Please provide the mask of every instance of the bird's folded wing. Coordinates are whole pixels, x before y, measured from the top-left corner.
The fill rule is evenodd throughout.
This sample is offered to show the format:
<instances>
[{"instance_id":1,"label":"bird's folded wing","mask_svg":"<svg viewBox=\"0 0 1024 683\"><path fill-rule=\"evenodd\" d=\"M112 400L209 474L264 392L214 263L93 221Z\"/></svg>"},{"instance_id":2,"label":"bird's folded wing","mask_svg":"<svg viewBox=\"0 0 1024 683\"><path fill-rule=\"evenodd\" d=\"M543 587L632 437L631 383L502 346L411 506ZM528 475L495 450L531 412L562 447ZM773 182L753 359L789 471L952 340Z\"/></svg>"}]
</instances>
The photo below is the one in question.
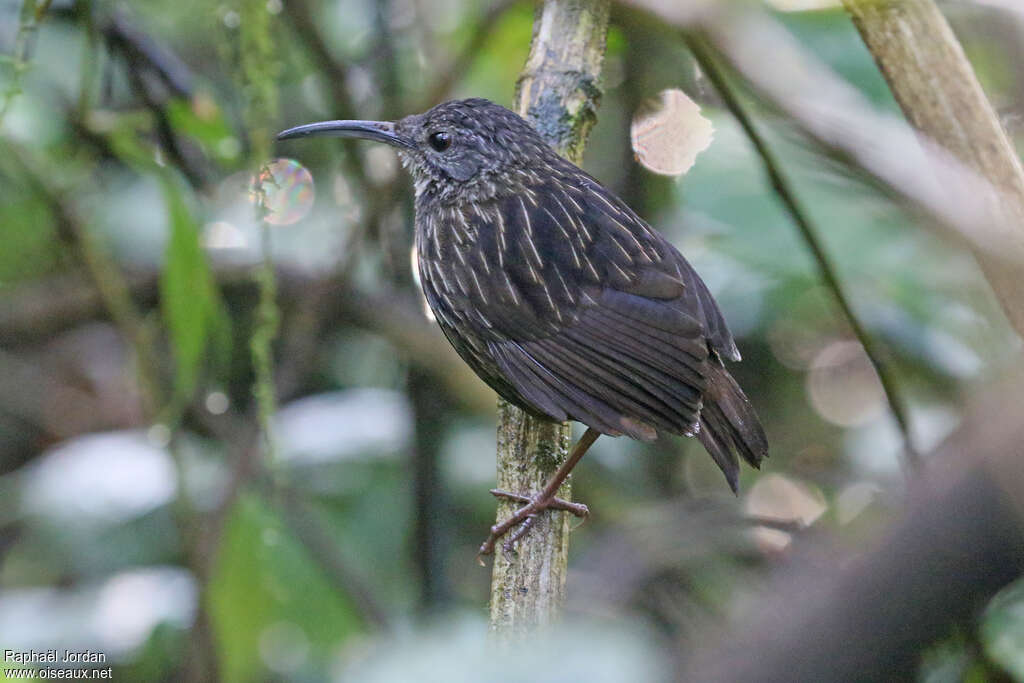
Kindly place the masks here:
<instances>
[{"instance_id":1,"label":"bird's folded wing","mask_svg":"<svg viewBox=\"0 0 1024 683\"><path fill-rule=\"evenodd\" d=\"M574 418L603 432L613 434L623 433L646 441L655 437L657 432L684 433L693 431L700 411L702 393L706 384L707 350L697 326L675 314L652 315L650 303L638 296L604 289L595 303L586 305L571 324L546 337L521 341L511 339L489 342L489 349L498 365L523 397L554 419Z\"/></svg>"},{"instance_id":2,"label":"bird's folded wing","mask_svg":"<svg viewBox=\"0 0 1024 683\"><path fill-rule=\"evenodd\" d=\"M642 244L649 241L659 257L661 268L671 271L685 286L686 290L677 300L675 304L702 323L709 346L723 358L736 361L740 360L740 355L721 311L704 282L681 253L641 219L620 199L591 177L584 175L582 187L589 220L610 234L628 233L637 237ZM646 251L653 252L651 246Z\"/></svg>"},{"instance_id":3,"label":"bird's folded wing","mask_svg":"<svg viewBox=\"0 0 1024 683\"><path fill-rule=\"evenodd\" d=\"M479 302L490 325L488 347L497 365L524 398L554 419L575 418L606 433L624 433L639 439L652 439L658 430L681 434L695 430L706 380L709 349L698 278L679 266L673 247L643 224L625 225L611 215L613 205L578 188L556 187L547 192L507 200L493 248L504 250L500 265L508 276L503 285L509 294L496 293L488 303Z\"/></svg>"}]
</instances>

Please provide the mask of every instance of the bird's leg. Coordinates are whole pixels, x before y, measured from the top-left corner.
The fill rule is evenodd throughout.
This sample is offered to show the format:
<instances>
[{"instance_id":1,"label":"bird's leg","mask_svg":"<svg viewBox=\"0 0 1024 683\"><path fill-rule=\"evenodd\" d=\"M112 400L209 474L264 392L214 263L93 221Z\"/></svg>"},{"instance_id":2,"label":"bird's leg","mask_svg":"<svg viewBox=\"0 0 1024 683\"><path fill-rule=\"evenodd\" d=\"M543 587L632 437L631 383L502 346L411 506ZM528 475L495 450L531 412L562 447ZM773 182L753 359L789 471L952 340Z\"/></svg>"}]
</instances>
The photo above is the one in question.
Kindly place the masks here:
<instances>
[{"instance_id":1,"label":"bird's leg","mask_svg":"<svg viewBox=\"0 0 1024 683\"><path fill-rule=\"evenodd\" d=\"M493 553L496 542L518 525L522 525L503 545L503 549L506 553L511 552L513 545L529 531L537 515L548 509L563 510L583 519L590 514L586 505L557 498L555 494L575 466L600 435L598 431L588 428L565 461L551 477L539 494L534 497L494 489L490 492L497 497L508 498L526 504L504 521L491 527L491 534L480 547L478 555L487 555Z\"/></svg>"}]
</instances>

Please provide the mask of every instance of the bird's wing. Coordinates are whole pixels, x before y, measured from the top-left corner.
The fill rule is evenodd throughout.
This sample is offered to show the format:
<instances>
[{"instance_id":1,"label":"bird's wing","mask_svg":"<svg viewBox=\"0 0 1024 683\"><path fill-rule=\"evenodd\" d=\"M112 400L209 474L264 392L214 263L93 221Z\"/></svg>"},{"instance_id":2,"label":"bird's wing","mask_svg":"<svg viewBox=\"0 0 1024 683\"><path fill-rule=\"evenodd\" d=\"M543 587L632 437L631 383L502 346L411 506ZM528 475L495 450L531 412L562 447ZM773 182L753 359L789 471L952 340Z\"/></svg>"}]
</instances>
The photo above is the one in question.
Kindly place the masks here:
<instances>
[{"instance_id":1,"label":"bird's wing","mask_svg":"<svg viewBox=\"0 0 1024 683\"><path fill-rule=\"evenodd\" d=\"M582 173L582 184L597 216L595 220L614 234L618 231L632 234L642 241L646 238L656 245L664 268L673 273L687 287L684 293L674 304L696 318L702 323L708 344L721 358L740 361L740 355L722 312L704 282L682 254L659 233L652 228L618 197L606 189L595 179Z\"/></svg>"},{"instance_id":2,"label":"bird's wing","mask_svg":"<svg viewBox=\"0 0 1024 683\"><path fill-rule=\"evenodd\" d=\"M503 199L497 206L478 208L450 219L472 239L454 240L428 264L441 310L439 320L449 316L448 337L457 336L459 326L469 326L501 374L527 403L554 419L574 418L607 434L623 433L648 441L659 431L694 432L707 382L710 349L732 358L736 349L718 309L702 281L678 252L597 182L575 174L569 182L559 182Z\"/></svg>"}]
</instances>

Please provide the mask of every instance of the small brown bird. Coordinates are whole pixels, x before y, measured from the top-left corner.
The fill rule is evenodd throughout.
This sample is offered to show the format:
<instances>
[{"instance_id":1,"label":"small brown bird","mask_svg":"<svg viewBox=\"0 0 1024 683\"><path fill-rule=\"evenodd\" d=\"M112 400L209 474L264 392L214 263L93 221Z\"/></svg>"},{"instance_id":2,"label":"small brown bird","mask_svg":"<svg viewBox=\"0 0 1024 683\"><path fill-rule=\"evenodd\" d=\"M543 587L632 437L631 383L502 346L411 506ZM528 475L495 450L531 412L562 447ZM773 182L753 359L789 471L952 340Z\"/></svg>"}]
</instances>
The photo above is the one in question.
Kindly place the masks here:
<instances>
[{"instance_id":1,"label":"small brown bird","mask_svg":"<svg viewBox=\"0 0 1024 683\"><path fill-rule=\"evenodd\" d=\"M737 492L740 457L756 468L769 451L766 437L751 404L722 362L741 358L719 308L701 278L673 246L598 181L556 153L526 121L513 112L482 98L448 102L396 122L330 121L295 127L279 134L278 139L325 135L371 139L394 146L415 183L415 238L422 286L428 303L449 341L471 368L502 397L534 415L560 421L577 420L589 428L542 492L494 492L527 504L495 528L479 552L492 553L495 542L519 524L519 530L503 544L507 552L540 512L551 507L586 516L587 507L555 498L559 486L599 434L622 435L650 442L661 433L696 435Z\"/></svg>"}]
</instances>

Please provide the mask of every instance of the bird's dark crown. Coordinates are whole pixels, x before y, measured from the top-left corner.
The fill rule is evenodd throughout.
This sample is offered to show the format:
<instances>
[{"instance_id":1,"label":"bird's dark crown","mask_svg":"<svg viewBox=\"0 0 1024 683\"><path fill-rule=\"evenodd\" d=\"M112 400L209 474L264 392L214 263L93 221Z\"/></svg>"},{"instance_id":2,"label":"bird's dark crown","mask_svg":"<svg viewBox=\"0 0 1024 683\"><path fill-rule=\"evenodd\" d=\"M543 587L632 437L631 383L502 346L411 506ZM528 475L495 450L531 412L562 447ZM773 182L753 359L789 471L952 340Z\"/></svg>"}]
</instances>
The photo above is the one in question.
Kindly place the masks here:
<instances>
[{"instance_id":1,"label":"bird's dark crown","mask_svg":"<svg viewBox=\"0 0 1024 683\"><path fill-rule=\"evenodd\" d=\"M395 133L412 144L398 149L404 164L415 177L417 196L444 202L466 200L475 201L503 190L510 191L529 180L530 169L549 160L554 154L535 130L519 115L486 99L476 98L445 102L424 113L409 116L395 123Z\"/></svg>"}]
</instances>

